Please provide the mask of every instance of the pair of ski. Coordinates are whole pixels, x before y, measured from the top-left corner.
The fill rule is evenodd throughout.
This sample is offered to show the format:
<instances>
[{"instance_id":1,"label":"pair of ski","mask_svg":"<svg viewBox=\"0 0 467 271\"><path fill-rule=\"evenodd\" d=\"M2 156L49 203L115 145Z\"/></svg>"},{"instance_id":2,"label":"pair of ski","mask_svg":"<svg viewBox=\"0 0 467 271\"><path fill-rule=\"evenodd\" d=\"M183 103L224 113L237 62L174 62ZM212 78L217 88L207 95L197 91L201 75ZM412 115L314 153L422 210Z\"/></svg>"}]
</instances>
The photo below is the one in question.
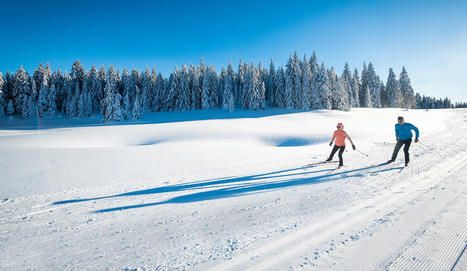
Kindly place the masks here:
<instances>
[{"instance_id":1,"label":"pair of ski","mask_svg":"<svg viewBox=\"0 0 467 271\"><path fill-rule=\"evenodd\" d=\"M398 173L402 172L406 167L407 169L408 164L405 164L405 166L400 168L400 169ZM388 162L390 161L380 164L382 165L387 165L392 163L394 162Z\"/></svg>"},{"instance_id":2,"label":"pair of ski","mask_svg":"<svg viewBox=\"0 0 467 271\"><path fill-rule=\"evenodd\" d=\"M318 162L305 165L304 168L313 167L324 164L333 163L338 163L338 161L320 161L322 162ZM390 162L383 162L385 163L381 163L373 166L375 166L375 167L387 165L392 163ZM333 172L338 170L342 168L344 166L338 166L338 167L334 169L331 171L329 172ZM400 168L399 173L403 171L407 166L406 164L405 167L401 167L401 170Z\"/></svg>"},{"instance_id":3,"label":"pair of ski","mask_svg":"<svg viewBox=\"0 0 467 271\"><path fill-rule=\"evenodd\" d=\"M338 163L338 161L320 161L322 162L318 162L305 165L304 168L313 167L324 164ZM342 166L338 166L338 167L334 169L331 171L329 172L333 172L337 170L342 168Z\"/></svg>"},{"instance_id":4,"label":"pair of ski","mask_svg":"<svg viewBox=\"0 0 467 271\"><path fill-rule=\"evenodd\" d=\"M393 162L383 162L385 163L375 164L377 165L373 165L370 167L376 167L388 165L392 163ZM403 171L407 166L406 164L405 167L401 167L399 171L397 172L399 173Z\"/></svg>"}]
</instances>

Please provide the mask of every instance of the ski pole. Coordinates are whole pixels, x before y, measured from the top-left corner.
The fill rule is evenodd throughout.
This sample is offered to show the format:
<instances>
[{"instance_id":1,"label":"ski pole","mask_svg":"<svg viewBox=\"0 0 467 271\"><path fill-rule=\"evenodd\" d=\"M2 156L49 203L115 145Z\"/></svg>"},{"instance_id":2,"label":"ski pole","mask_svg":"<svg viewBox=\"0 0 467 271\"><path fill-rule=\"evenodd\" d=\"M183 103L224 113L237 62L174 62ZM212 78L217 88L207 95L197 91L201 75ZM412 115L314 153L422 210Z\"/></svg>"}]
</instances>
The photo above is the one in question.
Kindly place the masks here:
<instances>
[{"instance_id":1,"label":"ski pole","mask_svg":"<svg viewBox=\"0 0 467 271\"><path fill-rule=\"evenodd\" d=\"M357 149L354 150L356 150L362 154L368 157L368 154L366 154Z\"/></svg>"}]
</instances>

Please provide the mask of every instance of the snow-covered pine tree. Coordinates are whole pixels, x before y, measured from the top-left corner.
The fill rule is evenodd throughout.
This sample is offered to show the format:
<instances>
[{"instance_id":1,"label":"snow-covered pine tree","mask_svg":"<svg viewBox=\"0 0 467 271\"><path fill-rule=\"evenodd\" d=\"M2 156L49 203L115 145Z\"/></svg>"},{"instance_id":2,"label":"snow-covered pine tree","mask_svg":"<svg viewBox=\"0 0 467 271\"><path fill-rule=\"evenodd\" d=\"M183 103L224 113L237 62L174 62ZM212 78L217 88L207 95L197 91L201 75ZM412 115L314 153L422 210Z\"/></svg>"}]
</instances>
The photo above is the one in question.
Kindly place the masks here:
<instances>
[{"instance_id":1,"label":"snow-covered pine tree","mask_svg":"<svg viewBox=\"0 0 467 271\"><path fill-rule=\"evenodd\" d=\"M81 92L79 82L75 80L76 81L71 80L73 81L70 81L70 86L74 86L73 90L69 92L68 91L67 106L66 112L68 117L74 117L78 116L79 112L78 105L80 98Z\"/></svg>"},{"instance_id":2,"label":"snow-covered pine tree","mask_svg":"<svg viewBox=\"0 0 467 271\"><path fill-rule=\"evenodd\" d=\"M368 98L365 95L367 84L368 86L368 71L365 61L363 64L363 68L361 76L361 82L359 95L360 99L360 107L367 107L362 105L367 102Z\"/></svg>"},{"instance_id":3,"label":"snow-covered pine tree","mask_svg":"<svg viewBox=\"0 0 467 271\"><path fill-rule=\"evenodd\" d=\"M5 111L6 101L4 93L4 87L5 83L4 82L3 75L0 71L0 116L4 116L5 115Z\"/></svg>"},{"instance_id":4,"label":"snow-covered pine tree","mask_svg":"<svg viewBox=\"0 0 467 271\"><path fill-rule=\"evenodd\" d=\"M309 61L309 62L312 75L313 77L313 74L317 72L319 69L318 59L315 51L314 50L312 56Z\"/></svg>"},{"instance_id":5,"label":"snow-covered pine tree","mask_svg":"<svg viewBox=\"0 0 467 271\"><path fill-rule=\"evenodd\" d=\"M287 107L286 106L285 95L285 73L283 68L282 66L277 70L275 80L275 95L274 93L276 107L277 106L283 108Z\"/></svg>"},{"instance_id":6,"label":"snow-covered pine tree","mask_svg":"<svg viewBox=\"0 0 467 271\"><path fill-rule=\"evenodd\" d=\"M337 80L334 86L333 94L334 96L333 101L334 99L334 104L335 108L334 109L345 111L349 111L350 107L349 96L344 86L344 79L342 78L337 78Z\"/></svg>"},{"instance_id":7,"label":"snow-covered pine tree","mask_svg":"<svg viewBox=\"0 0 467 271\"><path fill-rule=\"evenodd\" d=\"M252 69L254 69L255 68L253 63L252 62L249 66L245 67L244 66L245 74L243 82L243 88L241 92L242 94L241 101L243 102L242 107L243 109L248 110L250 105L251 96L252 96L250 92L251 89L250 84L251 86L252 74Z\"/></svg>"},{"instance_id":8,"label":"snow-covered pine tree","mask_svg":"<svg viewBox=\"0 0 467 271\"><path fill-rule=\"evenodd\" d=\"M388 105L389 107L398 108L402 107L402 95L400 89L399 81L396 78L396 76L391 67L389 71L388 79L386 85L386 90L388 101Z\"/></svg>"},{"instance_id":9,"label":"snow-covered pine tree","mask_svg":"<svg viewBox=\"0 0 467 271\"><path fill-rule=\"evenodd\" d=\"M249 104L248 109L253 110L258 110L265 109L265 89L264 82L261 82L260 77L259 70L255 68L253 63L252 63L248 78L248 92L250 95Z\"/></svg>"},{"instance_id":10,"label":"snow-covered pine tree","mask_svg":"<svg viewBox=\"0 0 467 271\"><path fill-rule=\"evenodd\" d=\"M222 92L222 94L218 94L218 100L220 104L220 107L223 107L223 103L224 85L224 81L228 79L226 79L227 75L227 72L225 68L226 67L222 67L220 76L218 78L218 89L217 93Z\"/></svg>"},{"instance_id":11,"label":"snow-covered pine tree","mask_svg":"<svg viewBox=\"0 0 467 271\"><path fill-rule=\"evenodd\" d=\"M182 111L190 110L191 109L190 98L191 94L190 92L189 79L189 75L187 66L184 63L183 66L182 71L180 77L180 82L178 98L177 103L177 110Z\"/></svg>"},{"instance_id":12,"label":"snow-covered pine tree","mask_svg":"<svg viewBox=\"0 0 467 271\"><path fill-rule=\"evenodd\" d=\"M198 72L193 64L190 64L189 71L188 70L189 76L190 87L191 99L191 109L193 110L200 109L201 107L201 89Z\"/></svg>"},{"instance_id":13,"label":"snow-covered pine tree","mask_svg":"<svg viewBox=\"0 0 467 271\"><path fill-rule=\"evenodd\" d=\"M301 76L300 61L298 57L298 55L295 51L293 58L290 54L288 62L286 66L286 73L290 79L291 85L291 90L292 108L298 108L296 109L302 108L302 104L301 104L303 99L302 94L302 83Z\"/></svg>"},{"instance_id":14,"label":"snow-covered pine tree","mask_svg":"<svg viewBox=\"0 0 467 271\"><path fill-rule=\"evenodd\" d=\"M368 70L367 77L368 81L367 83L369 88L370 94L371 103L371 107L376 108L381 108L381 101L380 84L380 80L375 71L374 68L373 64L370 62L368 66Z\"/></svg>"},{"instance_id":15,"label":"snow-covered pine tree","mask_svg":"<svg viewBox=\"0 0 467 271\"><path fill-rule=\"evenodd\" d=\"M273 60L271 57L268 75L265 86L266 86L266 101L271 105L277 105L274 94L275 94L275 87L276 73L273 61Z\"/></svg>"},{"instance_id":16,"label":"snow-covered pine tree","mask_svg":"<svg viewBox=\"0 0 467 271\"><path fill-rule=\"evenodd\" d=\"M171 74L169 78L169 84L167 90L167 95L165 98L164 104L164 108L167 112L168 111L176 110L177 101L178 97L178 93L180 86L180 74L178 70L178 69L177 65L174 70Z\"/></svg>"},{"instance_id":17,"label":"snow-covered pine tree","mask_svg":"<svg viewBox=\"0 0 467 271\"><path fill-rule=\"evenodd\" d=\"M354 97L353 104L351 104L351 107L355 107L356 108L360 107L360 95L359 97L360 89L360 81L358 73L358 71L355 67L352 79L352 93Z\"/></svg>"},{"instance_id":18,"label":"snow-covered pine tree","mask_svg":"<svg viewBox=\"0 0 467 271\"><path fill-rule=\"evenodd\" d=\"M48 86L51 86L52 84L52 80L53 74L51 69L50 64L48 61L46 64L45 71L45 75L48 81Z\"/></svg>"},{"instance_id":19,"label":"snow-covered pine tree","mask_svg":"<svg viewBox=\"0 0 467 271\"><path fill-rule=\"evenodd\" d=\"M45 73L42 74L42 79L40 79L41 84L40 85L39 94L38 92L37 109L37 114L39 118L40 118L44 117L45 113L48 109L47 107L48 105L47 98L49 94L49 87L47 81L47 77Z\"/></svg>"},{"instance_id":20,"label":"snow-covered pine tree","mask_svg":"<svg viewBox=\"0 0 467 271\"><path fill-rule=\"evenodd\" d=\"M230 57L229 59L229 63L227 67L227 76L230 78L231 82L231 89L234 101L234 107L235 109L236 101L235 102L236 97L235 96L238 91L237 88L237 81L236 74L233 68Z\"/></svg>"},{"instance_id":21,"label":"snow-covered pine tree","mask_svg":"<svg viewBox=\"0 0 467 271\"><path fill-rule=\"evenodd\" d=\"M292 73L293 85L293 94L294 106L297 110L302 108L303 97L302 82L302 73L300 61L297 52L294 52L293 67Z\"/></svg>"},{"instance_id":22,"label":"snow-covered pine tree","mask_svg":"<svg viewBox=\"0 0 467 271\"><path fill-rule=\"evenodd\" d=\"M160 72L159 72L157 76L157 82L155 86L155 97L153 105L154 111L158 112L163 110L162 103L163 94L165 87L166 81L165 79Z\"/></svg>"},{"instance_id":23,"label":"snow-covered pine tree","mask_svg":"<svg viewBox=\"0 0 467 271\"><path fill-rule=\"evenodd\" d=\"M14 79L14 75L9 73L8 71L7 71L4 76L4 77L3 96L5 100L5 106L7 105L10 99L13 99L13 91Z\"/></svg>"},{"instance_id":24,"label":"snow-covered pine tree","mask_svg":"<svg viewBox=\"0 0 467 271\"><path fill-rule=\"evenodd\" d=\"M124 119L131 119L132 117L132 106L129 92L124 92L122 103L122 107L121 109L122 115Z\"/></svg>"},{"instance_id":25,"label":"snow-covered pine tree","mask_svg":"<svg viewBox=\"0 0 467 271\"><path fill-rule=\"evenodd\" d=\"M422 99L419 93L417 92L415 96L416 106L417 109L421 109L422 107Z\"/></svg>"},{"instance_id":26,"label":"snow-covered pine tree","mask_svg":"<svg viewBox=\"0 0 467 271\"><path fill-rule=\"evenodd\" d=\"M133 120L137 120L140 119L141 116L143 111L142 106L142 98L138 87L136 84L136 93L138 93L135 98L133 103L132 112L132 118Z\"/></svg>"},{"instance_id":27,"label":"snow-covered pine tree","mask_svg":"<svg viewBox=\"0 0 467 271\"><path fill-rule=\"evenodd\" d=\"M131 90L130 96L132 99L132 100L136 98L136 87L137 85L140 90L142 87L141 80L141 76L139 72L136 68L133 68L132 70L131 77L132 81L134 85L134 86Z\"/></svg>"},{"instance_id":28,"label":"snow-covered pine tree","mask_svg":"<svg viewBox=\"0 0 467 271\"><path fill-rule=\"evenodd\" d=\"M235 103L233 93L233 79L229 73L228 71L223 81L224 85L223 90L224 91L222 105L223 109L228 110L232 113L235 109Z\"/></svg>"},{"instance_id":29,"label":"snow-covered pine tree","mask_svg":"<svg viewBox=\"0 0 467 271\"><path fill-rule=\"evenodd\" d=\"M380 88L381 102L381 107L384 108L388 107L387 102L387 95L385 86L383 81L380 80L380 85L379 90Z\"/></svg>"},{"instance_id":30,"label":"snow-covered pine tree","mask_svg":"<svg viewBox=\"0 0 467 271\"><path fill-rule=\"evenodd\" d=\"M153 93L152 95L153 97L149 106L149 107L152 112L156 112L157 110L157 104L159 103L158 98L158 75L154 66L153 67L151 73L151 84L152 88L151 92Z\"/></svg>"},{"instance_id":31,"label":"snow-covered pine tree","mask_svg":"<svg viewBox=\"0 0 467 271\"><path fill-rule=\"evenodd\" d=\"M370 108L372 107L371 95L370 92L369 85L367 84L364 91L360 92L362 93L361 103L361 107Z\"/></svg>"},{"instance_id":32,"label":"snow-covered pine tree","mask_svg":"<svg viewBox=\"0 0 467 271\"><path fill-rule=\"evenodd\" d=\"M403 96L403 106L406 108L415 108L416 105L414 93L408 74L404 66L403 67L402 72L401 72L399 80L400 85L401 93Z\"/></svg>"},{"instance_id":33,"label":"snow-covered pine tree","mask_svg":"<svg viewBox=\"0 0 467 271\"><path fill-rule=\"evenodd\" d=\"M287 109L291 109L294 107L293 98L293 82L291 77L289 73L287 72L285 72L285 76L284 81L285 79L284 90L284 98L285 106Z\"/></svg>"},{"instance_id":34,"label":"snow-covered pine tree","mask_svg":"<svg viewBox=\"0 0 467 271\"><path fill-rule=\"evenodd\" d=\"M99 87L98 72L95 66L93 65L92 65L88 78L88 90L91 98L92 110L94 112L98 112L100 108L100 103L99 96L98 91L99 93Z\"/></svg>"},{"instance_id":35,"label":"snow-covered pine tree","mask_svg":"<svg viewBox=\"0 0 467 271\"><path fill-rule=\"evenodd\" d=\"M312 84L312 94L313 108L318 108L331 109L331 99L330 91L328 87L328 78L324 62L322 62L320 69L313 75Z\"/></svg>"},{"instance_id":36,"label":"snow-covered pine tree","mask_svg":"<svg viewBox=\"0 0 467 271\"><path fill-rule=\"evenodd\" d=\"M6 114L11 116L12 115L15 113L14 104L13 106L13 101L10 99L7 106L7 110Z\"/></svg>"},{"instance_id":37,"label":"snow-covered pine tree","mask_svg":"<svg viewBox=\"0 0 467 271\"><path fill-rule=\"evenodd\" d=\"M77 60L73 63L70 75L72 80L74 83L74 84L78 83L78 88L81 89L82 89L83 86L82 85L84 80L85 74L83 67L79 60Z\"/></svg>"},{"instance_id":38,"label":"snow-covered pine tree","mask_svg":"<svg viewBox=\"0 0 467 271\"><path fill-rule=\"evenodd\" d=\"M24 94L23 97L23 101L21 111L21 117L25 119L31 119L32 117L31 110L32 112L32 107L31 100L29 95Z\"/></svg>"},{"instance_id":39,"label":"snow-covered pine tree","mask_svg":"<svg viewBox=\"0 0 467 271\"><path fill-rule=\"evenodd\" d=\"M302 108L300 109L306 110L312 108L311 89L311 84L312 76L311 69L310 65L305 56L303 61L302 64L302 88L301 86L302 92Z\"/></svg>"},{"instance_id":40,"label":"snow-covered pine tree","mask_svg":"<svg viewBox=\"0 0 467 271\"><path fill-rule=\"evenodd\" d=\"M355 99L354 93L352 89L352 74L349 66L347 62L346 61L344 68L341 78L342 78L342 86L348 95L349 106L352 107L356 104Z\"/></svg>"},{"instance_id":41,"label":"snow-covered pine tree","mask_svg":"<svg viewBox=\"0 0 467 271\"><path fill-rule=\"evenodd\" d=\"M150 111L152 110L152 106L155 96L155 90L153 82L154 82L153 77L149 71L149 67L146 67L145 71L142 76L142 110L144 112ZM155 75L155 70L153 74Z\"/></svg>"},{"instance_id":42,"label":"snow-covered pine tree","mask_svg":"<svg viewBox=\"0 0 467 271\"><path fill-rule=\"evenodd\" d=\"M234 97L238 106L243 107L243 94L244 84L246 72L245 66L242 64L242 60L240 58L239 62L237 76L237 84L236 82L237 87L236 88L237 92L235 94L234 92Z\"/></svg>"},{"instance_id":43,"label":"snow-covered pine tree","mask_svg":"<svg viewBox=\"0 0 467 271\"><path fill-rule=\"evenodd\" d=\"M47 115L52 116L54 116L55 115L57 110L56 99L56 88L54 83L53 82L49 90L47 98Z\"/></svg>"},{"instance_id":44,"label":"snow-covered pine tree","mask_svg":"<svg viewBox=\"0 0 467 271\"><path fill-rule=\"evenodd\" d=\"M336 107L337 97L338 95L337 76L333 67L332 65L331 68L326 71L328 80L327 79L328 86L329 92L330 90L331 109L335 109Z\"/></svg>"},{"instance_id":45,"label":"snow-covered pine tree","mask_svg":"<svg viewBox=\"0 0 467 271\"><path fill-rule=\"evenodd\" d=\"M219 98L218 100L219 94L218 95L219 87L219 79L216 71L214 65L211 65L208 70L209 70L210 77L212 89L211 87L211 96L210 94L211 100L212 108L217 108L219 105Z\"/></svg>"},{"instance_id":46,"label":"snow-covered pine tree","mask_svg":"<svg viewBox=\"0 0 467 271\"><path fill-rule=\"evenodd\" d=\"M47 73L44 66L40 63L38 68L36 68L33 74L32 79L34 79L35 83L36 83L35 88L39 91L43 83L44 78L44 76L46 81L47 79Z\"/></svg>"},{"instance_id":47,"label":"snow-covered pine tree","mask_svg":"<svg viewBox=\"0 0 467 271\"><path fill-rule=\"evenodd\" d=\"M121 110L122 112L123 118L127 119L131 119L132 117L132 102L135 96L133 96L135 93L136 82L134 80L134 76L130 75L130 74L126 68L124 68L122 75L121 82L122 80L123 97L123 101Z\"/></svg>"},{"instance_id":48,"label":"snow-covered pine tree","mask_svg":"<svg viewBox=\"0 0 467 271\"><path fill-rule=\"evenodd\" d=\"M97 99L99 102L99 106L102 115L105 115L105 111L106 109L101 105L103 105L103 101L105 94L106 77L106 73L105 66L103 65L100 66L98 73L98 87L97 94L98 98Z\"/></svg>"},{"instance_id":49,"label":"snow-covered pine tree","mask_svg":"<svg viewBox=\"0 0 467 271\"><path fill-rule=\"evenodd\" d=\"M117 87L117 76L114 69L113 65L110 64L108 72L106 75L106 82L104 90L105 94L103 101L103 107L105 110L104 121L119 121L123 119L120 102L121 100L121 96L118 92Z\"/></svg>"},{"instance_id":50,"label":"snow-covered pine tree","mask_svg":"<svg viewBox=\"0 0 467 271\"><path fill-rule=\"evenodd\" d=\"M17 71L14 79L12 95L15 112L16 113L21 113L22 111L23 104L25 100L23 96L26 95L30 95L31 93L31 87L30 78L28 74L24 69L22 65Z\"/></svg>"},{"instance_id":51,"label":"snow-covered pine tree","mask_svg":"<svg viewBox=\"0 0 467 271\"><path fill-rule=\"evenodd\" d=\"M85 96L84 95L85 111L85 116L88 117L92 116L93 114L92 94L90 93L89 88L90 83L89 83L86 78L85 81L83 83L83 92Z\"/></svg>"}]
</instances>

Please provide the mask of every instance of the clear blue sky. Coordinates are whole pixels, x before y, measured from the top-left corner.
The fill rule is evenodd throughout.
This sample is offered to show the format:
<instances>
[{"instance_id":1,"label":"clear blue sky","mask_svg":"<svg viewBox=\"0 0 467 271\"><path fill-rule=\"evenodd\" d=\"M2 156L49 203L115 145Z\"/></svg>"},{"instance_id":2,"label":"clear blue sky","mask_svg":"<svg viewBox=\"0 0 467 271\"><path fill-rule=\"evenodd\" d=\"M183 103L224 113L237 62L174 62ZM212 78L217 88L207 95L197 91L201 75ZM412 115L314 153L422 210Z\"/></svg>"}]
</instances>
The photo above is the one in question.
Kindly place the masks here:
<instances>
[{"instance_id":1,"label":"clear blue sky","mask_svg":"<svg viewBox=\"0 0 467 271\"><path fill-rule=\"evenodd\" d=\"M297 51L301 57L305 54L309 56L315 50L320 60L335 68L340 75L345 61L361 71L363 62L372 61L378 74L386 81L389 67L393 67L398 75L405 64L415 91L432 96L448 96L455 101L467 101L467 1L292 1L176 1L20 1L0 0L0 72L14 71L22 65L31 73L40 63L50 62L52 69L69 70L73 62L78 58L88 70L93 63L97 66L113 64L123 71L124 67L142 69L154 66L166 76L177 65L193 63L198 64L202 55L208 65L214 64L218 72L231 58L236 70L239 59L249 62L253 61L268 66L271 57L277 66L285 64L290 53Z\"/></svg>"}]
</instances>

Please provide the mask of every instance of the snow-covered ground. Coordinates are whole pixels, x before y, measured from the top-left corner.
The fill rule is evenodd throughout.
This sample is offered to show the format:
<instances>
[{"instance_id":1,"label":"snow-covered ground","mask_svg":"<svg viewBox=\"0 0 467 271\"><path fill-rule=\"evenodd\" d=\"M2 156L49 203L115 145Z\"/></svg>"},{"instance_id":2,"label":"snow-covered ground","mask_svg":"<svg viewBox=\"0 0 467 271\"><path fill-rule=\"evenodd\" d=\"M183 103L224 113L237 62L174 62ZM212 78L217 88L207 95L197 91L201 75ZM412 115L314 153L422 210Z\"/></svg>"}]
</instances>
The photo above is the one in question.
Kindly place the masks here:
<instances>
[{"instance_id":1,"label":"snow-covered ground","mask_svg":"<svg viewBox=\"0 0 467 271\"><path fill-rule=\"evenodd\" d=\"M324 111L305 112L272 109L260 112L240 111L232 113L216 110L146 114L142 120L102 125L98 119L78 120L58 119L33 121L0 118L0 270L120 270L396 270L467 270L467 136L467 110L354 109L350 112ZM378 165L389 159L395 144L394 125L398 114L420 128L420 143L412 143L410 165L403 170L403 151L392 165ZM370 156L349 149L344 154L344 168L333 172L338 164L307 165L325 159L330 153L329 141L337 122L342 122L359 150Z\"/></svg>"}]
</instances>

